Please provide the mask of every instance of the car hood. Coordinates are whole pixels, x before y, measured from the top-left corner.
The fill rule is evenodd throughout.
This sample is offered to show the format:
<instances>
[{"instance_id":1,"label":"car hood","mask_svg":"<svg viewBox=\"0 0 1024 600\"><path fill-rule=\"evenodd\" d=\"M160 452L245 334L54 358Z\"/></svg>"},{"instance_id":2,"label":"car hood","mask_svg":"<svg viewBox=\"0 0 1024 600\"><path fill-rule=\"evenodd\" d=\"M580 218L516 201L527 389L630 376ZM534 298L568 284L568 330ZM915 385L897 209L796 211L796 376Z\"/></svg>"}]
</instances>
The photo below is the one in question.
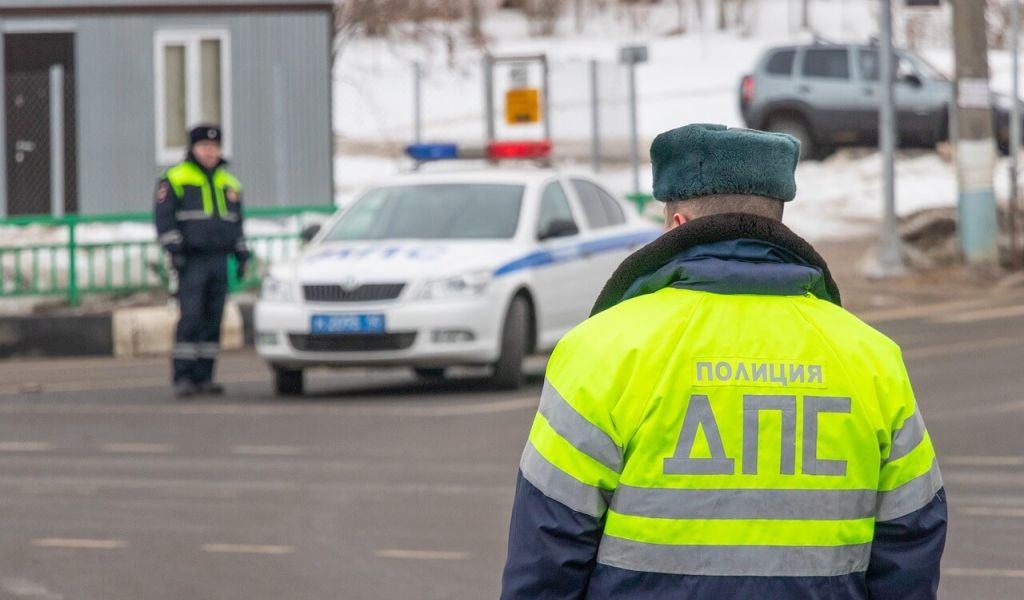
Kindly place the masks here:
<instances>
[{"instance_id":1,"label":"car hood","mask_svg":"<svg viewBox=\"0 0 1024 600\"><path fill-rule=\"evenodd\" d=\"M404 282L453 276L477 270L494 269L510 259L522 254L522 249L510 240L490 241L409 241L338 242L321 244L306 251L299 260L274 270L275 277L297 278L301 283Z\"/></svg>"}]
</instances>

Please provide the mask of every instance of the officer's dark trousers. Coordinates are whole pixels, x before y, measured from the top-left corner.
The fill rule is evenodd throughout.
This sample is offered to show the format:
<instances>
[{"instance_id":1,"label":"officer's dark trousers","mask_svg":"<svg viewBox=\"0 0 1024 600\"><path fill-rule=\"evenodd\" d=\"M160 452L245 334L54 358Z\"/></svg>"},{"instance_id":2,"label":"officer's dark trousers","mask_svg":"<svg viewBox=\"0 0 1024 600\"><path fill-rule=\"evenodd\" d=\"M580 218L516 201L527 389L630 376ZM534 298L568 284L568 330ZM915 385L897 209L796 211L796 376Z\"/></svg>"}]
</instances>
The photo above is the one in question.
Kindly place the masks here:
<instances>
[{"instance_id":1,"label":"officer's dark trousers","mask_svg":"<svg viewBox=\"0 0 1024 600\"><path fill-rule=\"evenodd\" d=\"M221 325L226 295L228 290L227 259L226 254L188 254L185 266L179 273L179 284L178 299L181 313L176 332L173 365L173 379L175 383L189 381L199 384L212 381L215 360L219 350Z\"/></svg>"}]
</instances>

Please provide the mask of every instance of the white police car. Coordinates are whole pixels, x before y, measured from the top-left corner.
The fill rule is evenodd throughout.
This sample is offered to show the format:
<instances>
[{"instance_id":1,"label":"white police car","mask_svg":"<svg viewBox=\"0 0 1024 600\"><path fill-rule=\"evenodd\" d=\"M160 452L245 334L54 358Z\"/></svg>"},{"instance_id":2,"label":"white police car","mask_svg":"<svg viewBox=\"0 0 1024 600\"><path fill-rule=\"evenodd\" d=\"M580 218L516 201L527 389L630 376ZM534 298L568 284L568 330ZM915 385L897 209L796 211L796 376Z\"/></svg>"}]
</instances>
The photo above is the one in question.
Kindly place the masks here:
<instances>
[{"instance_id":1,"label":"white police car","mask_svg":"<svg viewBox=\"0 0 1024 600\"><path fill-rule=\"evenodd\" d=\"M587 176L566 175L547 168L523 170L487 169L472 171L407 174L372 188L325 224L294 263L276 265L265 280L255 311L258 353L274 368L276 392L287 395L303 393L303 368L323 366L410 366L422 377L443 377L446 368L457 365L492 365L494 385L508 389L520 385L522 360L528 352L550 350L567 331L586 318L605 280L629 253L657 237L659 230ZM507 156L517 149L499 148Z\"/></svg>"}]
</instances>

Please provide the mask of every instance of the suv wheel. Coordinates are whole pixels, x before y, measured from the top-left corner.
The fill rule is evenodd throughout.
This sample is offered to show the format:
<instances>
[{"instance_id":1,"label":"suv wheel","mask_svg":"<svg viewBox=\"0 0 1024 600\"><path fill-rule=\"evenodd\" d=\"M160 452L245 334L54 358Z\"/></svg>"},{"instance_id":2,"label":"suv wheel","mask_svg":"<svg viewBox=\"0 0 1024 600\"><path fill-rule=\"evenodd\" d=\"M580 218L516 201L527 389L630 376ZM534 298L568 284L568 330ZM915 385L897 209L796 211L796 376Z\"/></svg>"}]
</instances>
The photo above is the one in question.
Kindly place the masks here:
<instances>
[{"instance_id":1,"label":"suv wheel","mask_svg":"<svg viewBox=\"0 0 1024 600\"><path fill-rule=\"evenodd\" d=\"M801 143L800 160L814 159L818 156L818 148L810 132L809 128L801 118L792 116L780 116L771 118L768 122L767 130L773 132L791 135Z\"/></svg>"}]
</instances>

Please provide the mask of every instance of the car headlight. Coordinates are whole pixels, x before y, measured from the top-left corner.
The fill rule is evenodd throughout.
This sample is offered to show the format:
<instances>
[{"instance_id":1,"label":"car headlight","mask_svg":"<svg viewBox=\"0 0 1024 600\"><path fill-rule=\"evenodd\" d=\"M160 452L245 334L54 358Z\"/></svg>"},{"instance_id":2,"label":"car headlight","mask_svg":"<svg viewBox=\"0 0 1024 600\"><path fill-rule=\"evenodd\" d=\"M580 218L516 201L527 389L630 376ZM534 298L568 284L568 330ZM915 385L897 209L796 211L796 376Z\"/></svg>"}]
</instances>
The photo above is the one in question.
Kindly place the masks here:
<instances>
[{"instance_id":1,"label":"car headlight","mask_svg":"<svg viewBox=\"0 0 1024 600\"><path fill-rule=\"evenodd\" d=\"M426 281L416 298L422 300L431 300L472 297L482 294L492 277L490 269L471 272L457 276L431 280Z\"/></svg>"},{"instance_id":2,"label":"car headlight","mask_svg":"<svg viewBox=\"0 0 1024 600\"><path fill-rule=\"evenodd\" d=\"M263 279L260 297L263 300L272 301L289 302L294 300L294 287L290 281L283 279L276 278L272 276L268 276Z\"/></svg>"}]
</instances>

